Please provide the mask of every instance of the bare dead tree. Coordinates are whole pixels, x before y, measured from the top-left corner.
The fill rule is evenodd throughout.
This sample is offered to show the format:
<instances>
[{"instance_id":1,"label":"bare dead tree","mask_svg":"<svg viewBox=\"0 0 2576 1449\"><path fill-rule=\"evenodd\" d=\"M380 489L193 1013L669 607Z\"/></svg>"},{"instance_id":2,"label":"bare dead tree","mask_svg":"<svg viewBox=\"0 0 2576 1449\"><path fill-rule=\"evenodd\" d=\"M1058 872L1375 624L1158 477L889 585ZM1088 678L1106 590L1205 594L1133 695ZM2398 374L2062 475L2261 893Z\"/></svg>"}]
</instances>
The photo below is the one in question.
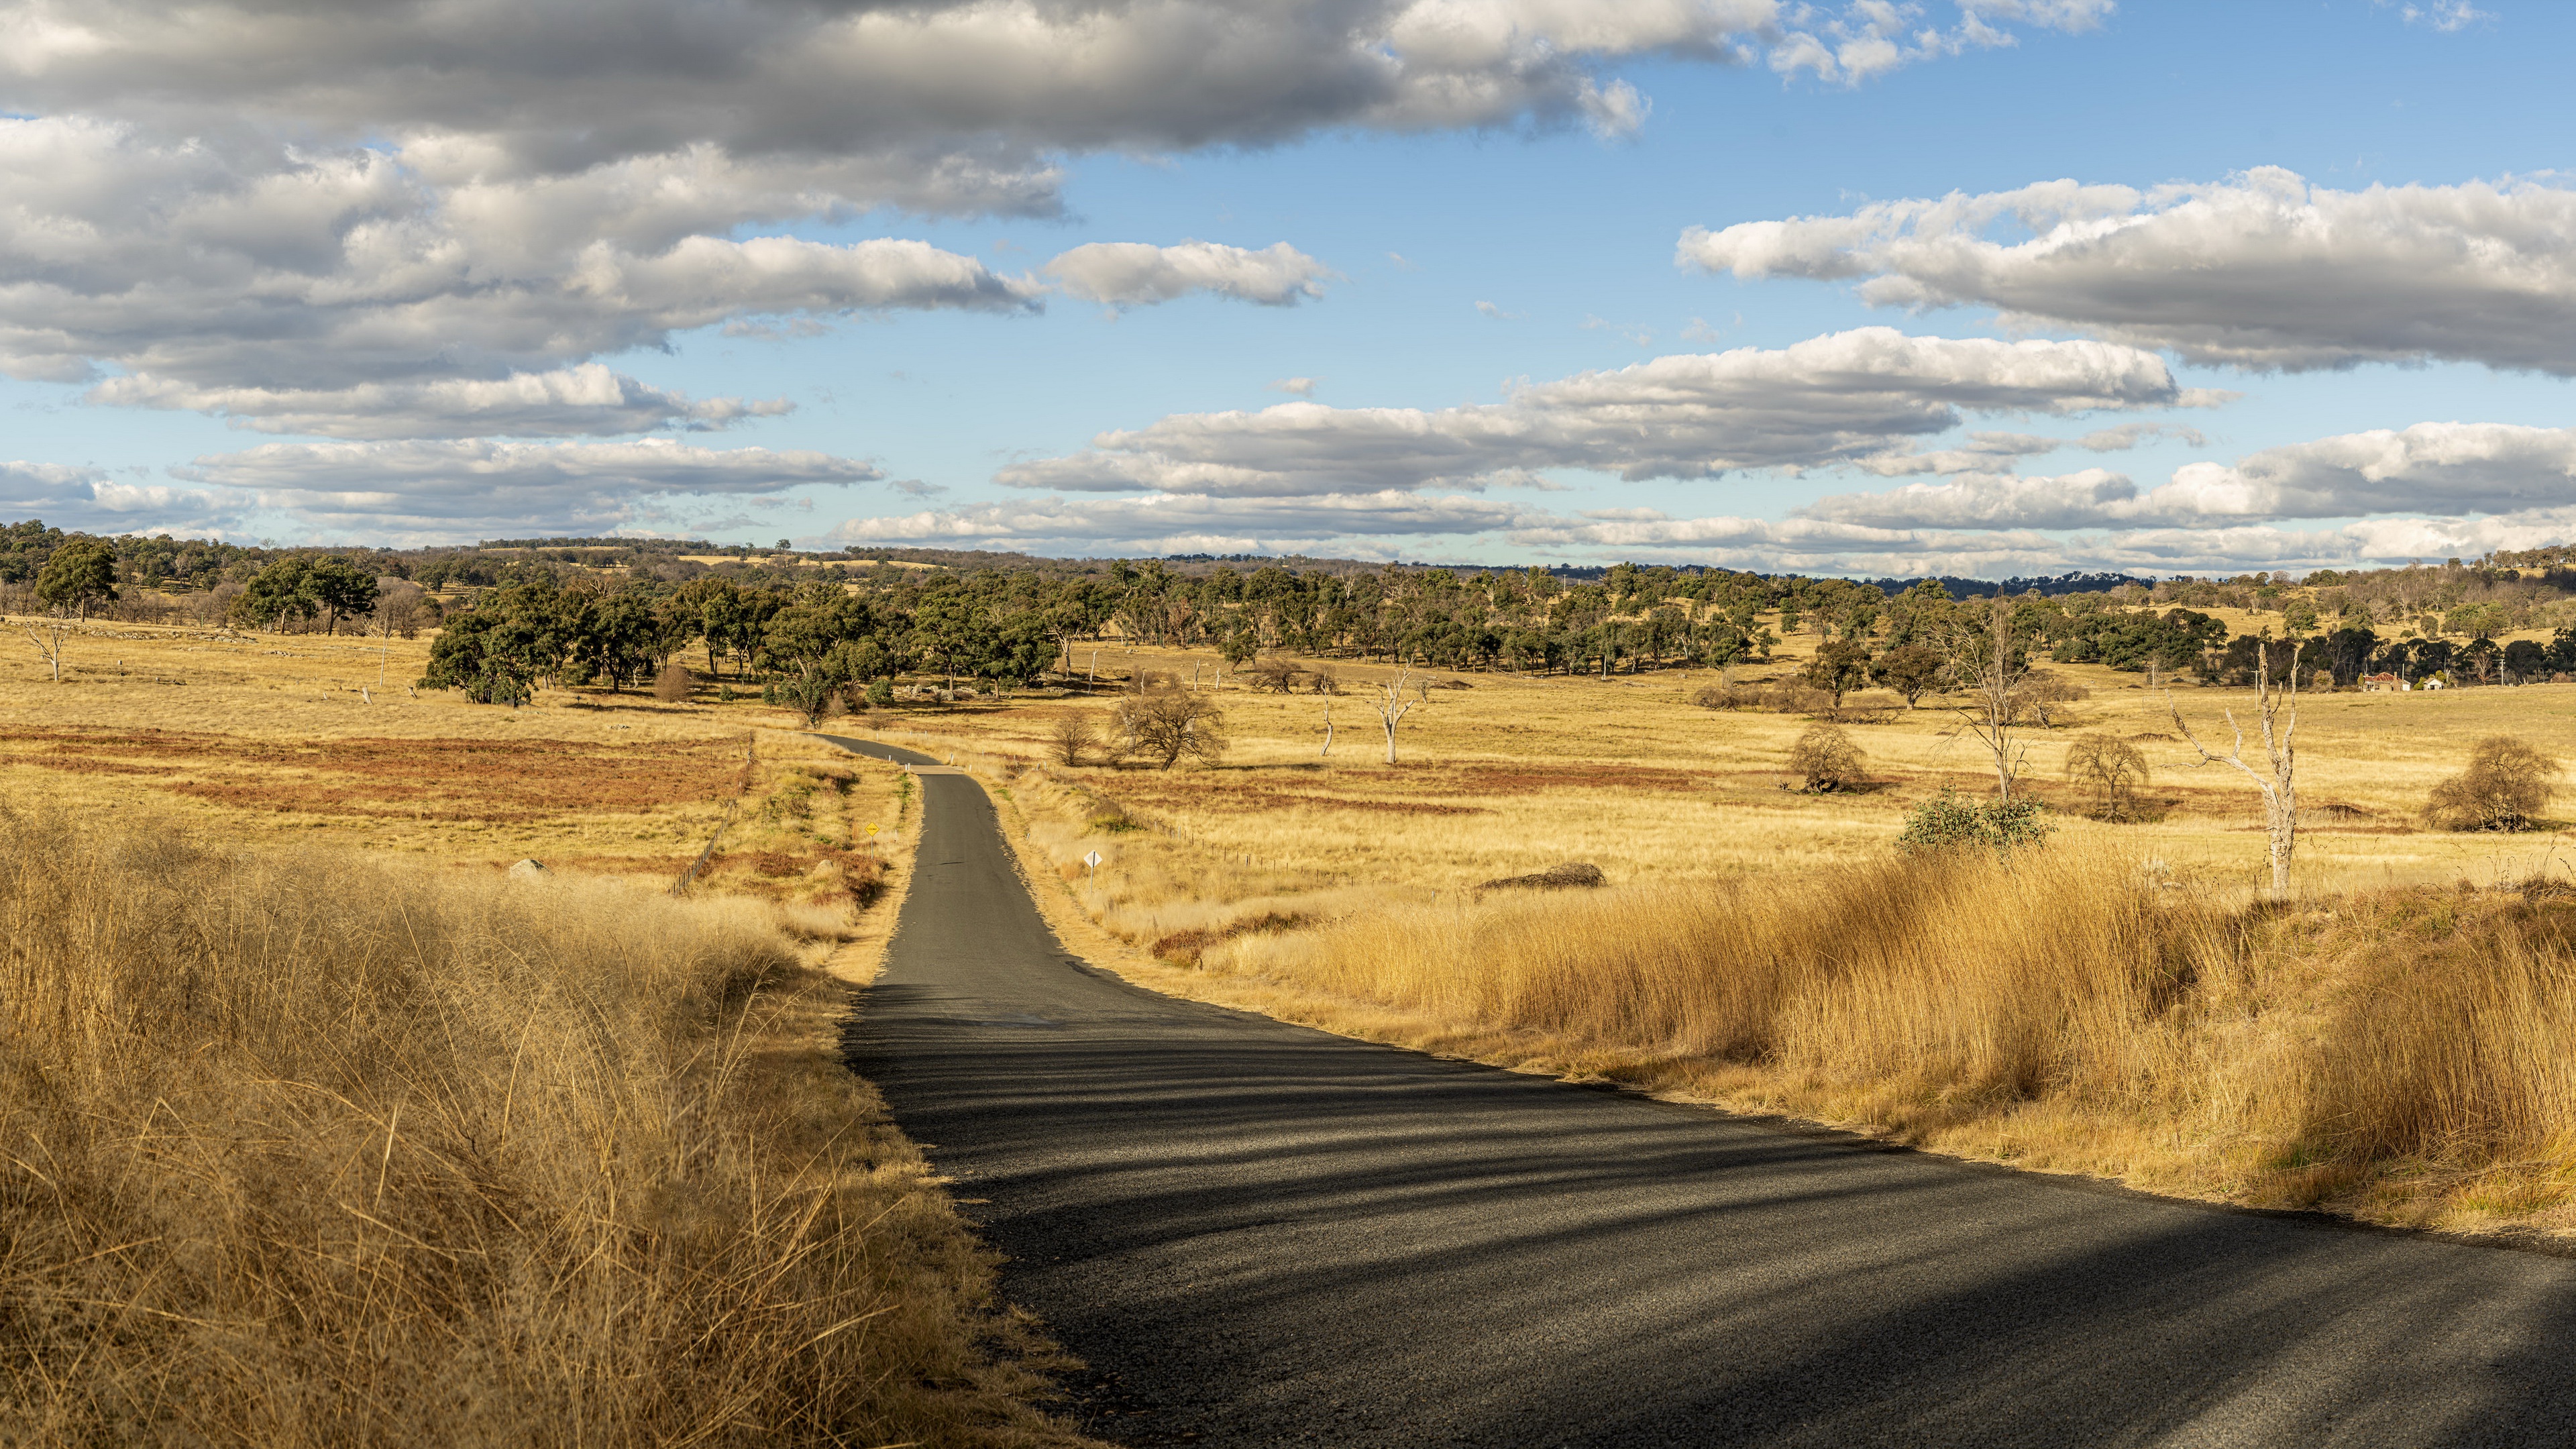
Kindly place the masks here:
<instances>
[{"instance_id":1,"label":"bare dead tree","mask_svg":"<svg viewBox=\"0 0 2576 1449\"><path fill-rule=\"evenodd\" d=\"M57 618L40 625L23 625L29 639L50 667L52 682L60 682L62 675L62 653L69 626Z\"/></svg>"},{"instance_id":2,"label":"bare dead tree","mask_svg":"<svg viewBox=\"0 0 2576 1449\"><path fill-rule=\"evenodd\" d=\"M1333 740L1335 727L1332 717L1332 698L1327 694L1324 698L1324 722L1326 726L1326 734L1319 757L1328 757Z\"/></svg>"},{"instance_id":3,"label":"bare dead tree","mask_svg":"<svg viewBox=\"0 0 2576 1449\"><path fill-rule=\"evenodd\" d=\"M1382 685L1382 698L1372 701L1372 706L1381 715L1386 741L1386 764L1396 764L1396 743L1397 729L1402 719L1416 704L1424 702L1427 695L1408 700L1402 697L1409 675L1409 668L1400 667L1398 675Z\"/></svg>"},{"instance_id":4,"label":"bare dead tree","mask_svg":"<svg viewBox=\"0 0 2576 1449\"><path fill-rule=\"evenodd\" d=\"M2243 758L2244 736L2230 709L2223 712L2235 738L2230 753L2217 756L2200 743L2182 718L2168 691L2166 698L2171 718L2185 741L2199 754L2201 764L2223 763L2240 771L2263 796L2273 892L2277 898L2288 896L2297 822L2294 737L2297 724L2297 645L2290 646L2292 666L2279 687L2271 682L2268 660L2269 641L2258 641L2255 676L2261 737L2266 753L2266 770L2259 771Z\"/></svg>"},{"instance_id":5,"label":"bare dead tree","mask_svg":"<svg viewBox=\"0 0 2576 1449\"><path fill-rule=\"evenodd\" d=\"M1992 757L1998 775L1998 799L2008 804L2027 749L2016 736L2016 693L2028 671L2027 659L2014 649L2011 603L1999 593L1993 598L1982 625L1971 624L1959 635L1959 671L1969 677L1971 704L1958 710L1968 729Z\"/></svg>"}]
</instances>

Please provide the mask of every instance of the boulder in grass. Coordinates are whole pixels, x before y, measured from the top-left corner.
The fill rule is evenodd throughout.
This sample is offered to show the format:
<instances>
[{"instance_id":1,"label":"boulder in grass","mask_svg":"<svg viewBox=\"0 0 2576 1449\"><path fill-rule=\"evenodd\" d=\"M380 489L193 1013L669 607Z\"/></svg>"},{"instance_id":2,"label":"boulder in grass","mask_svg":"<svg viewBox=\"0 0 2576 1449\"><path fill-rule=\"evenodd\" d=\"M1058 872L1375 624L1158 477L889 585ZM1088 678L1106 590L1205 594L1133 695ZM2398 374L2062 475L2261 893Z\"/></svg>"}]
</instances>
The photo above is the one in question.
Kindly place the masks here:
<instances>
[{"instance_id":1,"label":"boulder in grass","mask_svg":"<svg viewBox=\"0 0 2576 1449\"><path fill-rule=\"evenodd\" d=\"M506 876L515 879L531 879L542 878L549 873L547 867L541 862L532 858L525 858L507 868Z\"/></svg>"},{"instance_id":2,"label":"boulder in grass","mask_svg":"<svg viewBox=\"0 0 2576 1449\"><path fill-rule=\"evenodd\" d=\"M1564 862L1534 874L1488 880L1474 888L1478 893L1507 889L1553 890L1575 888L1597 888L1606 885L1606 877L1597 866L1582 862Z\"/></svg>"}]
</instances>

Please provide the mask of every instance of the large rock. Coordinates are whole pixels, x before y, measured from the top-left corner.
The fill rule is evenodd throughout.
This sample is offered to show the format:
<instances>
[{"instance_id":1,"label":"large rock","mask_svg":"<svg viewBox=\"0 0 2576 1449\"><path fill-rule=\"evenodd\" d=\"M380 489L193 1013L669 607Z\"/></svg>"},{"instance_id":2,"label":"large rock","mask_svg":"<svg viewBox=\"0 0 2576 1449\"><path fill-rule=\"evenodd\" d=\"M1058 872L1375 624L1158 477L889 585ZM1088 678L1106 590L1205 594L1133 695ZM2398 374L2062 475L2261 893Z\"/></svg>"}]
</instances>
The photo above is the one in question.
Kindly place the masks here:
<instances>
[{"instance_id":1,"label":"large rock","mask_svg":"<svg viewBox=\"0 0 2576 1449\"><path fill-rule=\"evenodd\" d=\"M534 879L544 877L549 873L547 867L541 862L532 858L525 858L508 867L505 876L515 879Z\"/></svg>"}]
</instances>

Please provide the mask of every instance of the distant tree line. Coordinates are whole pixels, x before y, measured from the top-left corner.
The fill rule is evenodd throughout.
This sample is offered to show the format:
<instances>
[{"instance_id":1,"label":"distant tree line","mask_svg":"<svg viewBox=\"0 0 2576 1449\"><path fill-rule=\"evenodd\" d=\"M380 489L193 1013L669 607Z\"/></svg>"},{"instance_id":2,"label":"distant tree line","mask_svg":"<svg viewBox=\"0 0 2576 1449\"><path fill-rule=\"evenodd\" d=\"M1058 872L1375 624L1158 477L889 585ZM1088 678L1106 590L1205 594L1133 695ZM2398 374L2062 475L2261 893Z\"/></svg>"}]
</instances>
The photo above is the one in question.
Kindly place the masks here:
<instances>
[{"instance_id":1,"label":"distant tree line","mask_svg":"<svg viewBox=\"0 0 2576 1449\"><path fill-rule=\"evenodd\" d=\"M25 522L0 527L0 609L148 619L177 610L210 623L283 630L412 630L447 619L434 680L501 699L541 683L637 684L685 654L712 675L771 690L855 686L913 671L1001 683L1068 666L1074 642L1116 636L1161 647L1208 647L1238 666L1273 652L1448 668L1603 674L1767 661L1784 635L1812 634L1810 682L1837 694L1875 683L1914 697L1946 685L1944 636L1972 583L1815 578L1700 567L1448 568L1325 560L1048 561L1007 554L903 548L828 555L690 540L534 539L416 550L280 548L155 536L94 537ZM2143 581L2121 575L2072 575L2000 587L2020 647L2063 661L2248 684L2263 652L2271 671L2323 672L2342 685L2377 672L2458 683L2509 683L2576 671L2576 550L2553 548L2410 568ZM2209 609L2278 616L2234 639ZM2503 636L2554 629L2551 642Z\"/></svg>"}]
</instances>

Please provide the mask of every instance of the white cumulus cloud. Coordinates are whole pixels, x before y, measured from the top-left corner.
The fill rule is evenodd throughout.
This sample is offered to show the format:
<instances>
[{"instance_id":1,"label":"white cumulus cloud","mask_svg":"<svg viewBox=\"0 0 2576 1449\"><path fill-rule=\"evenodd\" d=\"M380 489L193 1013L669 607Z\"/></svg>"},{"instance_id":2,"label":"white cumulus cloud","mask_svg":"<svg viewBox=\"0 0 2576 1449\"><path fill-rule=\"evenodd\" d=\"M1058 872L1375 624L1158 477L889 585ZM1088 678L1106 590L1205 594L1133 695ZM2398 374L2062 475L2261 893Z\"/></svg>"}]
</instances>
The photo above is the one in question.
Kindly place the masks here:
<instances>
[{"instance_id":1,"label":"white cumulus cloud","mask_svg":"<svg viewBox=\"0 0 2576 1449\"><path fill-rule=\"evenodd\" d=\"M2565 506L2576 499L2576 429L2448 422L2347 434L2257 451L2231 464L2196 462L2183 465L2163 485L2144 491L2126 476L2095 468L2051 478L1977 473L1875 493L1838 495L1819 500L1800 511L1809 518L1884 527L2050 528L2223 526L2258 521L2343 518L2385 514L2507 515Z\"/></svg>"},{"instance_id":2,"label":"white cumulus cloud","mask_svg":"<svg viewBox=\"0 0 2576 1449\"><path fill-rule=\"evenodd\" d=\"M2212 400L2178 387L2163 362L2150 353L2103 343L1923 338L1869 327L1781 348L1680 355L1518 388L1502 403L1444 409L1338 408L1298 401L1261 410L1173 415L1142 429L1101 434L1084 453L1006 467L996 478L1011 487L1083 492L1143 491L1237 497L1316 495L1515 483L1549 467L1614 471L1628 478L1710 478L1735 470L1823 467L1889 457L1976 414L2073 415L2091 411L2196 405Z\"/></svg>"},{"instance_id":3,"label":"white cumulus cloud","mask_svg":"<svg viewBox=\"0 0 2576 1449\"><path fill-rule=\"evenodd\" d=\"M392 439L455 436L562 436L627 434L673 427L718 428L751 418L783 415L793 408L783 400L750 401L726 397L699 400L647 385L596 362L571 368L492 379L462 378L363 384L337 389L291 389L207 386L144 375L110 377L91 390L88 400L106 405L195 410L217 415L252 431L367 439Z\"/></svg>"},{"instance_id":4,"label":"white cumulus cloud","mask_svg":"<svg viewBox=\"0 0 2576 1449\"><path fill-rule=\"evenodd\" d=\"M1067 295L1111 306L1149 305L1200 292L1279 307L1322 295L1322 281L1334 275L1319 262L1283 242L1258 250L1189 240L1176 246L1159 246L1142 243L1095 243L1073 248L1049 260L1038 270L1057 281Z\"/></svg>"},{"instance_id":5,"label":"white cumulus cloud","mask_svg":"<svg viewBox=\"0 0 2576 1449\"><path fill-rule=\"evenodd\" d=\"M1847 214L1689 229L1677 248L1681 264L1739 276L1855 280L1864 301L1914 309L1971 305L1996 307L2009 327L2074 329L2135 346L2172 349L2193 360L2256 368L2306 369L2445 359L2576 376L2576 190L2534 181L2330 190L2280 168L2261 168L2215 183L2139 189L2055 181L2003 192L1874 203Z\"/></svg>"}]
</instances>

